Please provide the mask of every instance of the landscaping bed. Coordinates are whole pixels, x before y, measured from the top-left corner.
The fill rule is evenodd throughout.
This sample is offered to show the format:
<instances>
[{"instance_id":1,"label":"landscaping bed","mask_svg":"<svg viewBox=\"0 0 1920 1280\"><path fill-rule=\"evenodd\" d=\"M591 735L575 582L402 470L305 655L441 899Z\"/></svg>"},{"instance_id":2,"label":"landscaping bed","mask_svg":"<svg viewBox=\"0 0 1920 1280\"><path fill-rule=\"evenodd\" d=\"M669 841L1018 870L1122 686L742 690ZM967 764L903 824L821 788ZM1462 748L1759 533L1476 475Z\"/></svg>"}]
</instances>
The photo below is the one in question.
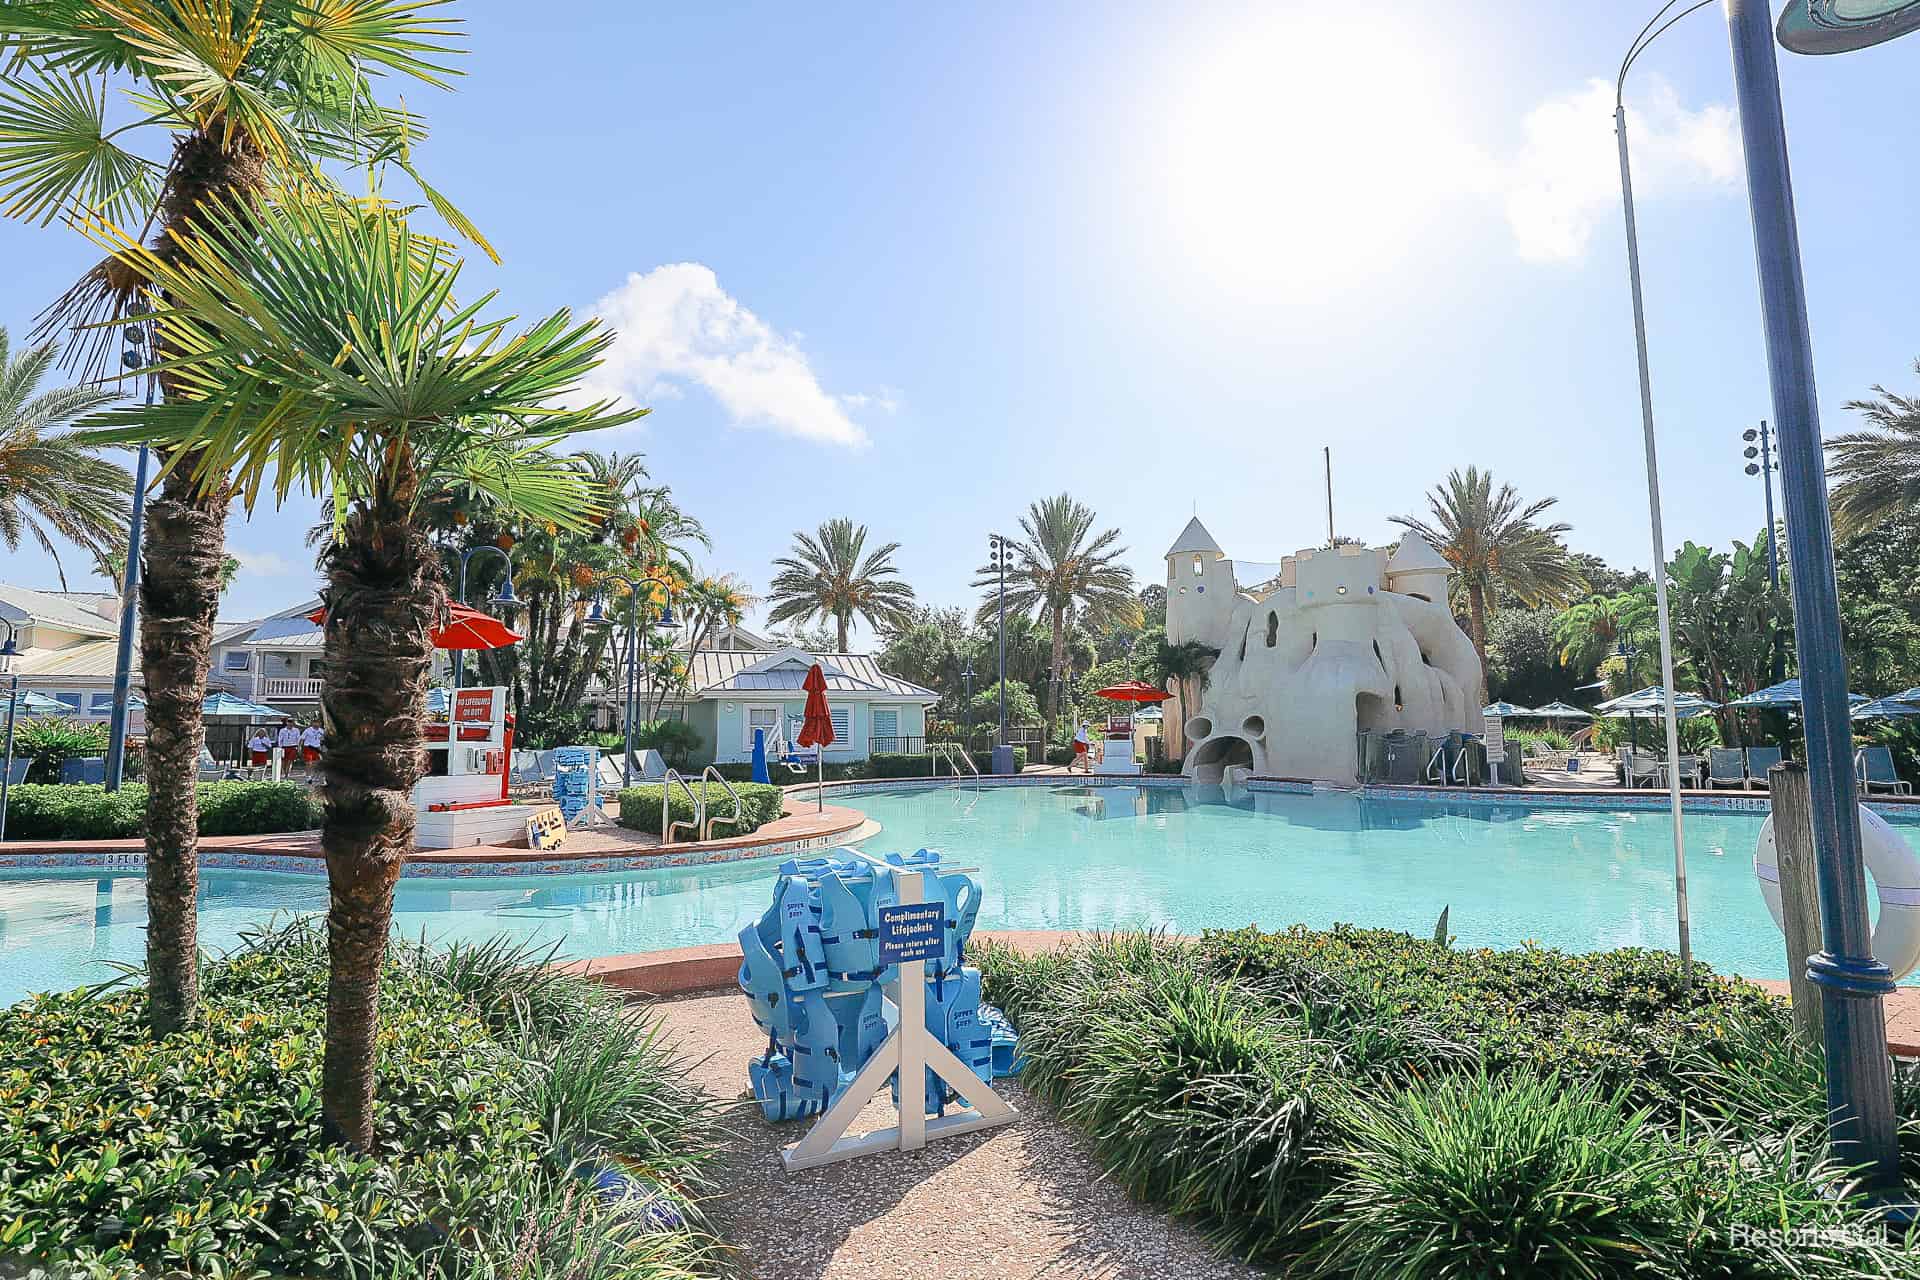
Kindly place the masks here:
<instances>
[{"instance_id":1,"label":"landscaping bed","mask_svg":"<svg viewBox=\"0 0 1920 1280\"><path fill-rule=\"evenodd\" d=\"M143 992L131 987L40 996L0 1013L0 1275L28 1262L61 1274L267 1276L671 1278L717 1274L721 1257L693 1207L709 1142L709 1107L684 1082L648 1020L631 1015L603 990L545 967L550 956L491 943L437 952L395 944L383 979L376 1150L363 1157L331 1143L322 1131L319 1093L326 1006L326 942L317 922L260 937L203 971L203 1012L196 1027L155 1043L147 1033ZM637 1172L623 1199L601 1195L582 1176L617 1163Z\"/></svg>"},{"instance_id":2,"label":"landscaping bed","mask_svg":"<svg viewBox=\"0 0 1920 1280\"><path fill-rule=\"evenodd\" d=\"M665 796L671 823L693 823L697 819L695 803L678 784L669 789L662 784L646 784L622 789L618 796L618 825L658 835L661 829L662 800ZM725 822L715 829L715 838L729 838L750 833L782 816L785 796L781 787L766 784L732 783L733 791L739 796L742 813L741 823ZM708 819L733 816L734 801L724 786L713 782L691 783L692 791L703 798ZM677 842L701 839L701 833L688 827L671 833Z\"/></svg>"},{"instance_id":3,"label":"landscaping bed","mask_svg":"<svg viewBox=\"0 0 1920 1280\"><path fill-rule=\"evenodd\" d=\"M1674 956L1636 949L1576 957L1545 950L1464 951L1397 933L1338 927L1331 931L1211 932L1195 943L1154 935L1115 935L1027 958L991 943L975 951L989 997L1015 1020L1029 1065L1021 1080L1091 1138L1103 1164L1132 1194L1199 1220L1222 1249L1293 1274L1320 1277L1847 1277L1920 1275L1920 1247L1861 1206L1835 1197L1846 1175L1823 1163L1826 1106L1821 1060L1793 1039L1784 1008L1753 986L1709 975L1684 994ZM1920 1175L1920 1082L1904 1071L1896 1083L1907 1175Z\"/></svg>"},{"instance_id":4,"label":"landscaping bed","mask_svg":"<svg viewBox=\"0 0 1920 1280\"><path fill-rule=\"evenodd\" d=\"M143 835L148 788L131 782L112 792L97 784L26 784L10 789L7 831L9 840L58 839L119 839ZM270 834L317 829L322 818L320 798L316 790L297 783L222 781L198 783L199 834L206 836Z\"/></svg>"}]
</instances>

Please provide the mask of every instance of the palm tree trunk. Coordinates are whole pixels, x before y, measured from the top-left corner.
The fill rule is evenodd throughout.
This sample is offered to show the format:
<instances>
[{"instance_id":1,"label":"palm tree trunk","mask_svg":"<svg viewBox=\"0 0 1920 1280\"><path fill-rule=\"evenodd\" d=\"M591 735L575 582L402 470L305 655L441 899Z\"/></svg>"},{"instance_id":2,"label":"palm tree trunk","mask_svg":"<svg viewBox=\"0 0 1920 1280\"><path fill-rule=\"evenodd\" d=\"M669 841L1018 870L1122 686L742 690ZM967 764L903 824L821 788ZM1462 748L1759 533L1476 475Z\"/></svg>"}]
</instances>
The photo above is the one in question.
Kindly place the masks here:
<instances>
[{"instance_id":1,"label":"palm tree trunk","mask_svg":"<svg viewBox=\"0 0 1920 1280\"><path fill-rule=\"evenodd\" d=\"M1475 705L1485 705L1487 700L1487 643L1488 611L1485 589L1479 585L1469 589L1469 626L1470 638L1479 660L1482 679L1478 695Z\"/></svg>"},{"instance_id":2,"label":"palm tree trunk","mask_svg":"<svg viewBox=\"0 0 1920 1280\"><path fill-rule=\"evenodd\" d=\"M364 1151L372 1145L380 978L390 934L395 883L414 844L416 817L410 792L425 771L422 718L433 649L430 630L447 605L439 564L424 534L410 521L405 492L384 496L351 515L343 539L327 553L327 677L321 701L328 735L323 761L327 796L323 843L329 876L329 978L322 1102L327 1126L335 1138Z\"/></svg>"},{"instance_id":3,"label":"palm tree trunk","mask_svg":"<svg viewBox=\"0 0 1920 1280\"><path fill-rule=\"evenodd\" d=\"M196 494L190 458L168 473L146 511L140 595L140 645L147 728L146 894L149 920L146 945L149 1023L154 1035L166 1036L192 1022L198 1005L197 942L197 764L203 740L202 712L224 559L225 493Z\"/></svg>"},{"instance_id":4,"label":"palm tree trunk","mask_svg":"<svg viewBox=\"0 0 1920 1280\"><path fill-rule=\"evenodd\" d=\"M836 614L838 652L843 653L848 652L850 623L850 614L845 612Z\"/></svg>"},{"instance_id":5,"label":"palm tree trunk","mask_svg":"<svg viewBox=\"0 0 1920 1280\"><path fill-rule=\"evenodd\" d=\"M1064 610L1055 606L1050 613L1052 632L1048 696L1045 717L1044 735L1041 750L1041 759L1045 759L1045 752L1051 748L1059 701L1061 674L1064 668L1066 640L1065 635Z\"/></svg>"}]
</instances>

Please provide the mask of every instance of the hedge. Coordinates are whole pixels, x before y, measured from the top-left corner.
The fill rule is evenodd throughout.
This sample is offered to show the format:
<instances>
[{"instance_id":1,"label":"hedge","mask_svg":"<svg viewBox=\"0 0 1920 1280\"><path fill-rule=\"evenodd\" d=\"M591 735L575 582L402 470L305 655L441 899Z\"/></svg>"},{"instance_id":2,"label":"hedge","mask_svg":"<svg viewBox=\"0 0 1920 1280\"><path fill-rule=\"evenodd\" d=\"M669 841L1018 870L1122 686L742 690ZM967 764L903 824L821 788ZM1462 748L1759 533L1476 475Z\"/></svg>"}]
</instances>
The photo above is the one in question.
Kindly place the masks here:
<instances>
[{"instance_id":1,"label":"hedge","mask_svg":"<svg viewBox=\"0 0 1920 1280\"><path fill-rule=\"evenodd\" d=\"M768 784L736 783L733 788L740 798L745 820L738 826L725 822L715 830L715 838L726 838L751 832L781 816L785 799L782 788ZM660 783L627 788L619 792L619 826L658 834L661 824L662 795L665 789ZM694 791L704 797L708 819L732 815L735 806L726 789L715 782L693 783ZM696 818L695 808L687 793L677 786L672 787L667 802L672 823L693 823ZM699 832L683 829L672 833L675 841L699 840Z\"/></svg>"},{"instance_id":2,"label":"hedge","mask_svg":"<svg viewBox=\"0 0 1920 1280\"><path fill-rule=\"evenodd\" d=\"M145 784L128 784L111 794L99 785L27 784L10 790L7 828L9 839L116 839L137 837L143 833L147 793ZM202 836L267 834L314 829L321 823L319 798L303 784L263 782L222 781L198 784L199 831Z\"/></svg>"}]
</instances>

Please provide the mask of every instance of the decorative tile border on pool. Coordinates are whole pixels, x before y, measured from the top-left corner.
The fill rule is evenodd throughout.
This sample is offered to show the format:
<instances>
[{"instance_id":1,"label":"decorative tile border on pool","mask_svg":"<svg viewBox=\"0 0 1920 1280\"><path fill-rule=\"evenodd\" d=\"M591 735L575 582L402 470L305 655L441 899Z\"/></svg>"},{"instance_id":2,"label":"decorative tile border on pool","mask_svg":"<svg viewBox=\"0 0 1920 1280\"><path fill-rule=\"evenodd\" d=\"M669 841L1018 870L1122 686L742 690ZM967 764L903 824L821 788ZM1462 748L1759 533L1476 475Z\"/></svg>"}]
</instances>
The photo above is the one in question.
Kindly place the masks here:
<instances>
[{"instance_id":1,"label":"decorative tile border on pool","mask_svg":"<svg viewBox=\"0 0 1920 1280\"><path fill-rule=\"evenodd\" d=\"M583 856L566 859L499 859L469 862L445 857L409 860L402 869L403 878L467 878L596 874L678 868L810 854L845 843L849 831L722 848L662 854ZM198 862L202 868L322 878L326 872L322 856L211 849L202 851ZM0 870L143 870L144 854L137 851L70 852L0 855Z\"/></svg>"}]
</instances>

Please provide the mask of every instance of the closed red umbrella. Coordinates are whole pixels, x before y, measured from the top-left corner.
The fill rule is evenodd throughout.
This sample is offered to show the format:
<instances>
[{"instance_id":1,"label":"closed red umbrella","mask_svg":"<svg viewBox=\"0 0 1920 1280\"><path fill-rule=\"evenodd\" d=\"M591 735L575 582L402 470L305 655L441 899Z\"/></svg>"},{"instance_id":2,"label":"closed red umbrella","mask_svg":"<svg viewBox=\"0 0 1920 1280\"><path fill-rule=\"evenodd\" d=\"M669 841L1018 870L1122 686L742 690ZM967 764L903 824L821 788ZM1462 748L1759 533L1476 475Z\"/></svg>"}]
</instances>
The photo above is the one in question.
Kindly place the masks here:
<instances>
[{"instance_id":1,"label":"closed red umbrella","mask_svg":"<svg viewBox=\"0 0 1920 1280\"><path fill-rule=\"evenodd\" d=\"M1094 696L1109 700L1145 703L1157 703L1166 701L1173 696L1168 691L1139 681L1130 681L1119 685L1111 686L1095 691Z\"/></svg>"},{"instance_id":2,"label":"closed red umbrella","mask_svg":"<svg viewBox=\"0 0 1920 1280\"><path fill-rule=\"evenodd\" d=\"M802 686L807 692L802 728L796 740L800 747L813 747L816 751L817 773L817 808L824 810L824 778L823 749L835 741L835 734L826 697L826 682L821 665L816 663L810 667Z\"/></svg>"},{"instance_id":3,"label":"closed red umbrella","mask_svg":"<svg viewBox=\"0 0 1920 1280\"><path fill-rule=\"evenodd\" d=\"M492 616L467 606L456 604L450 606L449 621L434 631L432 641L435 647L444 650L488 650L507 647L519 642L523 637ZM307 619L319 625L325 624L326 612L322 607L308 614Z\"/></svg>"}]
</instances>

